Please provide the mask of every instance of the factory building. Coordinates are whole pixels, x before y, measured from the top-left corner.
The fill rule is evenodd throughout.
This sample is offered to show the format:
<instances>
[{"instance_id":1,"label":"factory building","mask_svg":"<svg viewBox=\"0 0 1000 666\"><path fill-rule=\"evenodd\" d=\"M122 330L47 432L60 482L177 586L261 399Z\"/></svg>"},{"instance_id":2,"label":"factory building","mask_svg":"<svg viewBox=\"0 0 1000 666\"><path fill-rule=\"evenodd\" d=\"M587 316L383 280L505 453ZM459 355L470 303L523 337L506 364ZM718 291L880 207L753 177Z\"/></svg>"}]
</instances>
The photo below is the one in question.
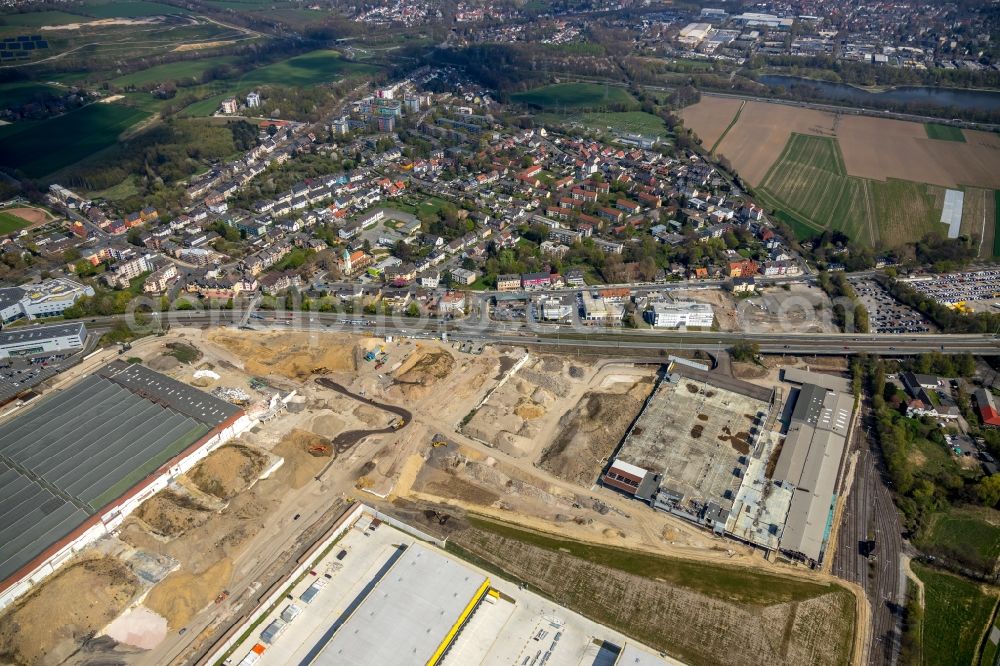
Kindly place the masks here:
<instances>
[{"instance_id":1,"label":"factory building","mask_svg":"<svg viewBox=\"0 0 1000 666\"><path fill-rule=\"evenodd\" d=\"M820 562L829 535L827 531L834 500L834 488L845 449L852 415L854 398L852 394L805 382L801 387L793 409L787 434L773 474L774 480L793 490L787 517L780 541L780 549L813 562Z\"/></svg>"},{"instance_id":2,"label":"factory building","mask_svg":"<svg viewBox=\"0 0 1000 666\"><path fill-rule=\"evenodd\" d=\"M83 548L117 528L131 512L218 447L253 425L245 412L231 404L139 365L116 361L67 388L44 397L0 424L0 597L0 610L25 594Z\"/></svg>"},{"instance_id":3,"label":"factory building","mask_svg":"<svg viewBox=\"0 0 1000 666\"><path fill-rule=\"evenodd\" d=\"M87 336L86 326L81 322L75 322L46 326L19 328L0 332L0 359L7 359L12 357L29 356L75 351L82 348Z\"/></svg>"}]
</instances>

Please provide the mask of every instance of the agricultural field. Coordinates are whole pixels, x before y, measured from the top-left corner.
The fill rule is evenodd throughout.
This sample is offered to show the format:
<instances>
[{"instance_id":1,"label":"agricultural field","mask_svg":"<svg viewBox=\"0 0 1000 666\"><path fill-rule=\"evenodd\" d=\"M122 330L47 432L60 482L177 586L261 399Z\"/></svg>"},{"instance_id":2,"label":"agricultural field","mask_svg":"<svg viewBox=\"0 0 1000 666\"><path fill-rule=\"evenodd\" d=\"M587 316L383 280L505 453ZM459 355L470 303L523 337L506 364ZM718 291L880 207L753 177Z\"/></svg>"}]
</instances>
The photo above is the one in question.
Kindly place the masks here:
<instances>
[{"instance_id":1,"label":"agricultural field","mask_svg":"<svg viewBox=\"0 0 1000 666\"><path fill-rule=\"evenodd\" d=\"M116 143L120 134L147 116L146 112L115 104L91 104L85 107L58 117L35 123L23 123L4 127L2 152L0 152L0 165L20 170L29 177L39 178L72 164Z\"/></svg>"},{"instance_id":2,"label":"agricultural field","mask_svg":"<svg viewBox=\"0 0 1000 666\"><path fill-rule=\"evenodd\" d=\"M624 89L614 86L586 83L565 83L545 86L524 92L516 93L511 96L512 101L548 111L576 111L606 109L610 105L636 106L636 100Z\"/></svg>"},{"instance_id":3,"label":"agricultural field","mask_svg":"<svg viewBox=\"0 0 1000 666\"><path fill-rule=\"evenodd\" d=\"M857 237L869 233L864 184L847 176L839 149L834 139L793 133L784 151L768 172L757 192L768 206L784 211L807 227L813 227L812 236L827 228L841 229L850 236Z\"/></svg>"},{"instance_id":4,"label":"agricultural field","mask_svg":"<svg viewBox=\"0 0 1000 666\"><path fill-rule=\"evenodd\" d=\"M2 17L7 27L13 28L18 27L31 28L76 23L86 19L87 17L77 14L69 13L61 11L42 11L40 12L29 12L14 14L4 14Z\"/></svg>"},{"instance_id":5,"label":"agricultural field","mask_svg":"<svg viewBox=\"0 0 1000 666\"><path fill-rule=\"evenodd\" d=\"M783 213L782 217L803 237L813 236L825 229L838 230L863 242L891 247L904 242L918 240L930 232L946 232L940 220L944 191L941 187L891 178L883 181L848 176L837 139L793 133L785 150L769 171L757 191L765 204Z\"/></svg>"},{"instance_id":6,"label":"agricultural field","mask_svg":"<svg viewBox=\"0 0 1000 666\"><path fill-rule=\"evenodd\" d=\"M996 253L996 205L984 200L981 190L1000 190L1000 134L851 114L845 115L775 103L747 102L741 109L739 100L703 95L701 101L680 111L686 125L701 138L703 146L728 159L748 185L762 186L761 200L803 238L825 228L840 229L852 237L889 246L920 238L929 231L944 231L939 221L944 187L965 190L968 210L964 210L962 232L979 241L983 258ZM795 170L801 165L815 180L796 176ZM820 139L827 147L797 137L801 135Z\"/></svg>"},{"instance_id":7,"label":"agricultural field","mask_svg":"<svg viewBox=\"0 0 1000 666\"><path fill-rule=\"evenodd\" d=\"M921 548L929 554L958 560L965 566L971 567L988 574L994 571L1000 562L1000 512L990 509L968 508L954 508L945 513L938 514L933 517L924 537L920 541Z\"/></svg>"},{"instance_id":8,"label":"agricultural field","mask_svg":"<svg viewBox=\"0 0 1000 666\"><path fill-rule=\"evenodd\" d=\"M925 123L924 127L927 134L928 138L932 139L948 141L965 142L966 140L961 128L937 123Z\"/></svg>"},{"instance_id":9,"label":"agricultural field","mask_svg":"<svg viewBox=\"0 0 1000 666\"><path fill-rule=\"evenodd\" d=\"M913 569L924 585L925 608L922 635L923 663L938 666L966 666L977 663L979 648L985 630L992 618L997 601L996 592L986 593L982 585L914 563Z\"/></svg>"}]
</instances>

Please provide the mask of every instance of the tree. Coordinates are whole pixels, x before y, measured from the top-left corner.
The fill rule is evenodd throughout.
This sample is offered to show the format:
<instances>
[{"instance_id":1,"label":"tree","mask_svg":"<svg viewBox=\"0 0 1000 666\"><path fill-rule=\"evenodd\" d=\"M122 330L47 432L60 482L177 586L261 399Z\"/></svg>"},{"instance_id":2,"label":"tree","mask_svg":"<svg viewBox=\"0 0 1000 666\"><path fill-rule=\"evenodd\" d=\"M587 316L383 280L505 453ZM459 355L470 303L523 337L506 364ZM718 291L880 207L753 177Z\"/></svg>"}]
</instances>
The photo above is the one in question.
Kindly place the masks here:
<instances>
[{"instance_id":1,"label":"tree","mask_svg":"<svg viewBox=\"0 0 1000 666\"><path fill-rule=\"evenodd\" d=\"M420 313L419 307L416 302L411 302L407 308L405 315L412 318L418 317Z\"/></svg>"},{"instance_id":2,"label":"tree","mask_svg":"<svg viewBox=\"0 0 1000 666\"><path fill-rule=\"evenodd\" d=\"M983 478L975 487L976 494L982 504L988 507L995 507L1000 501L1000 474L993 474Z\"/></svg>"},{"instance_id":3,"label":"tree","mask_svg":"<svg viewBox=\"0 0 1000 666\"><path fill-rule=\"evenodd\" d=\"M742 340L733 345L730 349L730 353L733 360L740 362L754 362L759 354L760 349L758 344Z\"/></svg>"}]
</instances>

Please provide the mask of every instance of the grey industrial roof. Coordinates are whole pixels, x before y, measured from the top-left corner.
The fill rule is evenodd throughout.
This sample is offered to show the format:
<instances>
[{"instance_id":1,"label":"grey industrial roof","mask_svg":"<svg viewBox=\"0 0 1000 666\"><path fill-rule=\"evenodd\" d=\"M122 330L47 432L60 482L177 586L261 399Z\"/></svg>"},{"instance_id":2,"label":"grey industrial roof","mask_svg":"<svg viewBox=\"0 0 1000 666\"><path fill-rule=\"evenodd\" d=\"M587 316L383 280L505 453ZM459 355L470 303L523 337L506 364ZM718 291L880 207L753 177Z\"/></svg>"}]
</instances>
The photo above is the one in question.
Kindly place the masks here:
<instances>
[{"instance_id":1,"label":"grey industrial roof","mask_svg":"<svg viewBox=\"0 0 1000 666\"><path fill-rule=\"evenodd\" d=\"M168 407L211 427L217 426L238 413L240 408L200 390L149 369L139 364L131 364L120 360L110 363L99 371L100 375L145 398Z\"/></svg>"},{"instance_id":2,"label":"grey industrial roof","mask_svg":"<svg viewBox=\"0 0 1000 666\"><path fill-rule=\"evenodd\" d=\"M781 549L800 553L813 560L818 560L821 553L836 479L846 443L846 437L853 405L853 395L831 391L812 384L804 384L801 390L794 408L789 429L773 474L775 480L785 482L795 487L780 542Z\"/></svg>"},{"instance_id":3,"label":"grey industrial roof","mask_svg":"<svg viewBox=\"0 0 1000 666\"><path fill-rule=\"evenodd\" d=\"M311 666L405 666L427 663L481 586L487 579L464 564L415 543L411 545L317 655Z\"/></svg>"},{"instance_id":4,"label":"grey industrial roof","mask_svg":"<svg viewBox=\"0 0 1000 666\"><path fill-rule=\"evenodd\" d=\"M0 346L11 344L16 344L31 341L39 341L79 334L82 339L85 335L85 329L83 321L45 326L21 328L0 332Z\"/></svg>"},{"instance_id":5,"label":"grey industrial roof","mask_svg":"<svg viewBox=\"0 0 1000 666\"><path fill-rule=\"evenodd\" d=\"M850 384L847 379L823 373L819 373L793 368L787 368L783 370L783 379L788 382L803 384L813 384L833 391L850 392Z\"/></svg>"},{"instance_id":6,"label":"grey industrial roof","mask_svg":"<svg viewBox=\"0 0 1000 666\"><path fill-rule=\"evenodd\" d=\"M209 431L210 427L178 411L159 405L99 375L90 375L68 389L40 399L35 406L0 425L0 580L5 579L44 551Z\"/></svg>"},{"instance_id":7,"label":"grey industrial roof","mask_svg":"<svg viewBox=\"0 0 1000 666\"><path fill-rule=\"evenodd\" d=\"M0 310L7 308L21 301L21 299L25 296L26 292L22 289L18 287L0 288Z\"/></svg>"}]
</instances>

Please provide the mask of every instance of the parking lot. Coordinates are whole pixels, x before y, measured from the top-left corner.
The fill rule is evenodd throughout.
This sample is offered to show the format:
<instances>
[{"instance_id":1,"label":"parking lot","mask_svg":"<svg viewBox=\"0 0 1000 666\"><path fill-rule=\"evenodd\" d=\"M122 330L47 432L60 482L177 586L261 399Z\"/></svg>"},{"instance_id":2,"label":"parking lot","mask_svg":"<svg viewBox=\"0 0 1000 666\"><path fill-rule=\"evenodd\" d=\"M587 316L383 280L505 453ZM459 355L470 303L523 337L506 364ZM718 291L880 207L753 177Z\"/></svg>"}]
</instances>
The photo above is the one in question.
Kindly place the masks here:
<instances>
[{"instance_id":1,"label":"parking lot","mask_svg":"<svg viewBox=\"0 0 1000 666\"><path fill-rule=\"evenodd\" d=\"M923 315L907 306L898 302L878 283L873 280L863 279L852 279L851 283L863 305L869 313L870 329L871 333L919 333L930 332L934 330L933 326Z\"/></svg>"},{"instance_id":2,"label":"parking lot","mask_svg":"<svg viewBox=\"0 0 1000 666\"><path fill-rule=\"evenodd\" d=\"M1000 306L1000 269L989 269L957 273L952 273L934 276L923 276L905 280L908 284L919 292L941 303L954 306L960 304L974 311L996 311Z\"/></svg>"},{"instance_id":3,"label":"parking lot","mask_svg":"<svg viewBox=\"0 0 1000 666\"><path fill-rule=\"evenodd\" d=\"M75 354L66 353L62 354L42 355L31 358L14 358L0 361L0 404L6 403L25 391L62 372L79 362L82 358L83 352Z\"/></svg>"}]
</instances>

